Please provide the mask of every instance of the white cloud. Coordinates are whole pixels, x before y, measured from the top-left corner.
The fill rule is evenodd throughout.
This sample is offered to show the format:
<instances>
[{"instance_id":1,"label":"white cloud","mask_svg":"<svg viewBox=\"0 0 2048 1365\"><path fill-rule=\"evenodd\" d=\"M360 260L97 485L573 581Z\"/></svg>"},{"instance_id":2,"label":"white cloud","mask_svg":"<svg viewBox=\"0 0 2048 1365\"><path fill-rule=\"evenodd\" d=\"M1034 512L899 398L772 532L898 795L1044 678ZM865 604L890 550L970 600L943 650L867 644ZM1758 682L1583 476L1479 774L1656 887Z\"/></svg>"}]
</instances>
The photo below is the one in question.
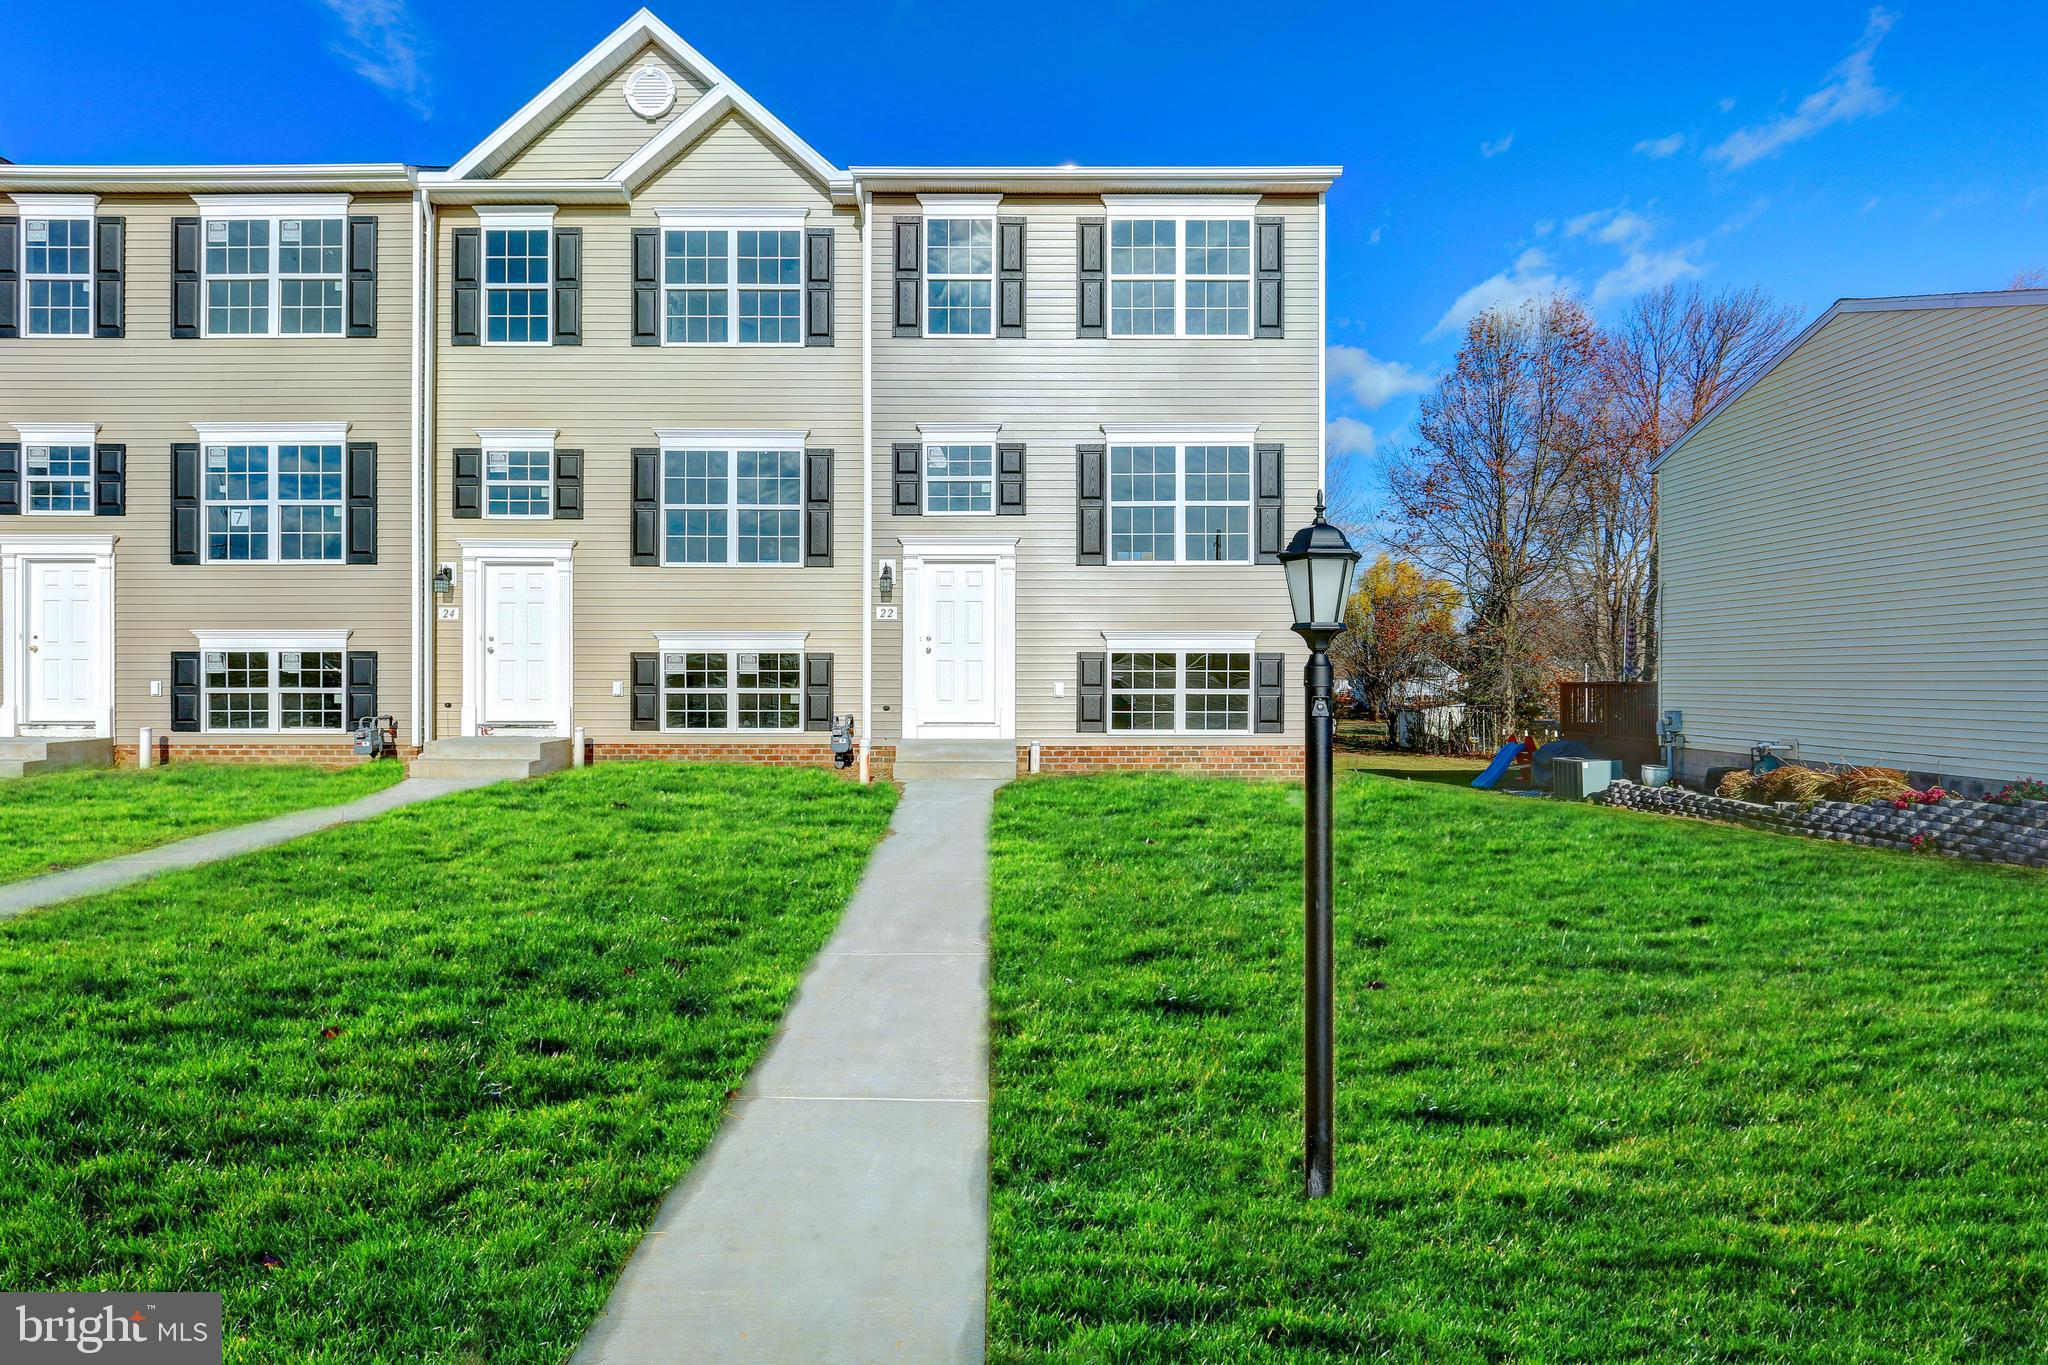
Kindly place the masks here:
<instances>
[{"instance_id":1,"label":"white cloud","mask_svg":"<svg viewBox=\"0 0 2048 1365\"><path fill-rule=\"evenodd\" d=\"M1368 236L1367 241L1367 245L1379 245L1382 239L1384 229L1383 225L1374 227Z\"/></svg>"},{"instance_id":2,"label":"white cloud","mask_svg":"<svg viewBox=\"0 0 2048 1365\"><path fill-rule=\"evenodd\" d=\"M1624 245L1646 239L1654 233L1653 225L1643 216L1625 208L1598 210L1578 215L1567 221L1565 231L1568 237L1589 236L1592 240L1611 245Z\"/></svg>"},{"instance_id":3,"label":"white cloud","mask_svg":"<svg viewBox=\"0 0 2048 1365\"><path fill-rule=\"evenodd\" d=\"M1811 136L1834 124L1883 112L1891 106L1894 97L1875 83L1874 58L1876 49L1896 21L1896 16L1881 8L1871 9L1864 34L1854 49L1831 72L1826 82L1804 98L1792 113L1736 131L1705 154L1733 171L1774 155L1790 145Z\"/></svg>"},{"instance_id":4,"label":"white cloud","mask_svg":"<svg viewBox=\"0 0 2048 1365\"><path fill-rule=\"evenodd\" d=\"M1490 159L1506 152L1512 147L1515 134L1511 131L1498 139L1482 142L1479 147L1482 157Z\"/></svg>"},{"instance_id":5,"label":"white cloud","mask_svg":"<svg viewBox=\"0 0 2048 1365\"><path fill-rule=\"evenodd\" d=\"M1675 132L1664 137L1640 140L1634 145L1633 151L1653 159L1662 159L1672 156L1682 149L1685 135Z\"/></svg>"},{"instance_id":6,"label":"white cloud","mask_svg":"<svg viewBox=\"0 0 2048 1365\"><path fill-rule=\"evenodd\" d=\"M1364 348L1337 344L1327 349L1326 368L1329 383L1346 391L1361 408L1370 411L1403 394L1419 392L1428 387L1428 377L1402 362L1377 359Z\"/></svg>"},{"instance_id":7,"label":"white cloud","mask_svg":"<svg viewBox=\"0 0 2048 1365\"><path fill-rule=\"evenodd\" d=\"M1656 250L1642 245L1630 245L1622 263L1609 270L1596 281L1590 299L1595 308L1616 300L1631 297L1679 280L1699 276L1705 268L1691 258L1697 243Z\"/></svg>"},{"instance_id":8,"label":"white cloud","mask_svg":"<svg viewBox=\"0 0 2048 1365\"><path fill-rule=\"evenodd\" d=\"M1881 201L1878 196L1871 196L1865 202L1859 212L1865 215L1878 207Z\"/></svg>"},{"instance_id":9,"label":"white cloud","mask_svg":"<svg viewBox=\"0 0 2048 1365\"><path fill-rule=\"evenodd\" d=\"M422 66L423 44L406 0L320 0L342 24L345 36L330 43L329 50L348 64L358 75L423 116L430 114L431 83Z\"/></svg>"},{"instance_id":10,"label":"white cloud","mask_svg":"<svg viewBox=\"0 0 2048 1365\"><path fill-rule=\"evenodd\" d=\"M1433 340L1462 329L1474 316L1493 308L1512 310L1532 300L1549 297L1573 289L1576 283L1556 272L1549 257L1540 249L1530 248L1522 252L1511 269L1497 273L1461 293L1423 340Z\"/></svg>"},{"instance_id":11,"label":"white cloud","mask_svg":"<svg viewBox=\"0 0 2048 1365\"><path fill-rule=\"evenodd\" d=\"M1327 452L1332 455L1371 455L1376 449L1377 435L1369 424L1350 417L1338 417L1328 423L1326 431Z\"/></svg>"},{"instance_id":12,"label":"white cloud","mask_svg":"<svg viewBox=\"0 0 2048 1365\"><path fill-rule=\"evenodd\" d=\"M1731 96L1721 98L1717 103L1721 112L1726 113L1731 112L1736 106L1736 99Z\"/></svg>"}]
</instances>

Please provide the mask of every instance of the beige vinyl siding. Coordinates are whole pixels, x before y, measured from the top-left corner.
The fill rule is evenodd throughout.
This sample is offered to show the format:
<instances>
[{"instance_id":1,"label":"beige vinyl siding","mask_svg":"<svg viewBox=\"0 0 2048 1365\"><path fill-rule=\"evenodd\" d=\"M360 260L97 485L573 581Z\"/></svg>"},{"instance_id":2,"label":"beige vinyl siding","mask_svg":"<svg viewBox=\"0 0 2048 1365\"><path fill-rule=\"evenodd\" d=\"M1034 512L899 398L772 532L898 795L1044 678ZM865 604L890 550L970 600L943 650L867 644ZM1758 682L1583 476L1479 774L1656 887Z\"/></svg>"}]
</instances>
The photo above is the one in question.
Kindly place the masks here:
<instances>
[{"instance_id":1,"label":"beige vinyl siding","mask_svg":"<svg viewBox=\"0 0 2048 1365\"><path fill-rule=\"evenodd\" d=\"M410 199L402 196L355 196L349 213L379 218L378 337L171 339L171 219L198 212L189 196L105 197L98 213L126 218L126 337L121 340L20 340L0 342L0 440L15 441L14 422L98 422L100 441L127 445L127 515L117 518L0 517L0 536L115 536L116 739L131 744L140 725L168 734L170 653L198 648L192 630L352 630L349 648L379 652L379 708L397 717L403 743L410 744L410 548ZM170 445L196 440L192 422L316 422L349 421L348 440L377 442L379 455L379 562L375 565L174 565L170 563ZM166 695L149 696L150 681L162 681Z\"/></svg>"},{"instance_id":2,"label":"beige vinyl siding","mask_svg":"<svg viewBox=\"0 0 2048 1365\"><path fill-rule=\"evenodd\" d=\"M502 179L603 178L689 108L703 94L703 84L651 44L601 85L588 94L534 141L507 162L492 178ZM667 71L676 83L676 101L667 113L650 121L631 111L623 92L628 78L648 64Z\"/></svg>"},{"instance_id":3,"label":"beige vinyl siding","mask_svg":"<svg viewBox=\"0 0 2048 1365\"><path fill-rule=\"evenodd\" d=\"M1660 707L1683 710L1688 747L1740 753L1759 740L1796 741L1805 760L1869 763L1996 781L2048 771L2048 521L2048 306L1913 309L1842 313L1695 436L1660 470L1663 618Z\"/></svg>"},{"instance_id":4,"label":"beige vinyl siding","mask_svg":"<svg viewBox=\"0 0 2048 1365\"><path fill-rule=\"evenodd\" d=\"M912 196L877 199L870 255L875 281L875 558L901 561L900 536L1017 535L1017 734L1020 741L1074 738L1077 653L1103 651L1106 630L1257 630L1260 652L1286 652L1286 733L1301 734L1299 670L1306 653L1294 635L1282 571L1276 564L1076 566L1076 445L1102 443L1104 423L1187 427L1256 423L1256 442L1284 444L1285 522L1290 531L1311 516L1318 482L1318 357L1323 338L1317 303L1317 200L1312 196L1261 199L1258 213L1286 219L1284 339L1144 338L1076 339L1077 219L1105 214L1100 198L1006 196L998 213L1027 220L1027 335L1024 339L895 338L892 311L892 219L922 211ZM999 423L999 441L1026 444L1026 517L893 516L890 465L892 442L917 440L919 423ZM900 735L904 619L875 623L876 734L884 743Z\"/></svg>"},{"instance_id":5,"label":"beige vinyl siding","mask_svg":"<svg viewBox=\"0 0 2048 1365\"><path fill-rule=\"evenodd\" d=\"M630 729L630 696L612 696L613 682L629 682L630 654L656 650L654 631L809 631L808 651L834 655L834 708L856 712L860 689L860 368L856 213L834 208L822 189L802 177L742 119L726 118L637 195L633 209L562 208L555 223L583 229L583 343L580 347L454 347L448 344L449 245L453 228L477 222L466 210L444 210L439 223L435 560L461 563L461 540L574 539L574 718L595 740L659 737ZM631 345L631 230L657 226L656 208L669 205L744 206L796 203L810 209L807 226L836 228L837 345L830 347L635 347ZM631 449L657 445L656 428L804 428L807 446L835 450L834 567L635 567L630 563ZM556 447L585 451L585 517L579 521L456 520L449 515L453 449L478 444L477 428L524 426L557 429ZM461 733L463 635L482 608L456 595L465 619L437 625L437 734Z\"/></svg>"}]
</instances>

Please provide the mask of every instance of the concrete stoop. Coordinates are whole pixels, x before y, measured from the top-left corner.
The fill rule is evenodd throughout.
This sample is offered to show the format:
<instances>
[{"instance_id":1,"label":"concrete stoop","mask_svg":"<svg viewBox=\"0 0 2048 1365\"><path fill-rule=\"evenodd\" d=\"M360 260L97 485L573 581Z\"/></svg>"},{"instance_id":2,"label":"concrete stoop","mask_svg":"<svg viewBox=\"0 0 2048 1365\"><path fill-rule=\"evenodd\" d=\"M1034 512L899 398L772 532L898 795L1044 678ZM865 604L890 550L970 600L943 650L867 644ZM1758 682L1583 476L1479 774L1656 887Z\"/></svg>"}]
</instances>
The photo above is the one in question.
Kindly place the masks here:
<instances>
[{"instance_id":1,"label":"concrete stoop","mask_svg":"<svg viewBox=\"0 0 2048 1365\"><path fill-rule=\"evenodd\" d=\"M108 738L0 738L0 778L18 777L79 767L110 767L113 762L113 741Z\"/></svg>"},{"instance_id":2,"label":"concrete stoop","mask_svg":"<svg viewBox=\"0 0 2048 1365\"><path fill-rule=\"evenodd\" d=\"M408 771L412 777L474 781L523 780L567 768L572 760L572 740L565 738L509 736L443 738L428 743Z\"/></svg>"},{"instance_id":3,"label":"concrete stoop","mask_svg":"<svg viewBox=\"0 0 2048 1365\"><path fill-rule=\"evenodd\" d=\"M900 740L895 750L894 777L900 781L924 779L987 780L1009 781L1017 776L1015 741L1009 740L919 740Z\"/></svg>"}]
</instances>

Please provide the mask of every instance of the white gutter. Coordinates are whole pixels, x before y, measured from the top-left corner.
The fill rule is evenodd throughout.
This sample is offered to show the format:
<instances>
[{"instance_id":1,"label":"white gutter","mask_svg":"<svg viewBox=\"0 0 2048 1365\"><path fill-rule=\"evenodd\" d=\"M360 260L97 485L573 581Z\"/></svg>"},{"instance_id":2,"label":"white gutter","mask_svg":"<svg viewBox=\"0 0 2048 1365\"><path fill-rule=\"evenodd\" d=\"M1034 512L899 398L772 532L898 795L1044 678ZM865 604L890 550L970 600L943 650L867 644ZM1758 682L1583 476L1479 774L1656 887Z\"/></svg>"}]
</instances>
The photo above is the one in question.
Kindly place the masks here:
<instances>
[{"instance_id":1,"label":"white gutter","mask_svg":"<svg viewBox=\"0 0 2048 1365\"><path fill-rule=\"evenodd\" d=\"M1342 174L1342 166L1235 166L1213 167L1159 166L1120 167L1064 165L1059 166L963 167L931 166L854 166L850 173L863 188L874 193L907 192L945 188L1056 192L1095 189L1146 191L1166 190L1295 193L1316 193L1325 190Z\"/></svg>"},{"instance_id":2,"label":"white gutter","mask_svg":"<svg viewBox=\"0 0 2048 1365\"><path fill-rule=\"evenodd\" d=\"M423 340L421 371L424 464L419 503L423 533L423 556L415 567L416 576L424 577L430 587L436 559L434 504L437 441L435 371L438 340L436 251L438 231L430 193L422 188L421 199L425 215L422 269L424 281L418 300L419 331ZM421 625L424 633L422 702L426 722L420 732L422 748L436 733L436 684L438 673L438 627L428 622L423 609ZM430 590L426 594L427 610L437 605Z\"/></svg>"},{"instance_id":3,"label":"white gutter","mask_svg":"<svg viewBox=\"0 0 2048 1365\"><path fill-rule=\"evenodd\" d=\"M231 191L321 189L372 192L410 191L413 187L413 169L401 163L365 163L361 164L266 165L32 165L0 164L0 188L30 190L64 187L102 187L111 192L156 192L183 193L211 188Z\"/></svg>"},{"instance_id":4,"label":"white gutter","mask_svg":"<svg viewBox=\"0 0 2048 1365\"><path fill-rule=\"evenodd\" d=\"M424 403L421 330L423 225L425 218L425 193L422 189L412 196L411 272L413 325L410 329L411 515L410 635L412 671L411 710L407 732L417 747L424 747L425 641L428 637L425 615L428 594L420 571L425 557L426 530L422 515L425 448L423 419Z\"/></svg>"},{"instance_id":5,"label":"white gutter","mask_svg":"<svg viewBox=\"0 0 2048 1365\"><path fill-rule=\"evenodd\" d=\"M873 278L875 273L869 236L872 211L871 197L864 186L860 193L857 225L862 277L861 353L862 375L861 480L862 518L862 561L859 573L858 594L862 625L862 714L860 724L860 780L864 785L873 782L872 766L874 699L873 674L873 609L866 575L874 571L874 504L872 494L873 433Z\"/></svg>"}]
</instances>

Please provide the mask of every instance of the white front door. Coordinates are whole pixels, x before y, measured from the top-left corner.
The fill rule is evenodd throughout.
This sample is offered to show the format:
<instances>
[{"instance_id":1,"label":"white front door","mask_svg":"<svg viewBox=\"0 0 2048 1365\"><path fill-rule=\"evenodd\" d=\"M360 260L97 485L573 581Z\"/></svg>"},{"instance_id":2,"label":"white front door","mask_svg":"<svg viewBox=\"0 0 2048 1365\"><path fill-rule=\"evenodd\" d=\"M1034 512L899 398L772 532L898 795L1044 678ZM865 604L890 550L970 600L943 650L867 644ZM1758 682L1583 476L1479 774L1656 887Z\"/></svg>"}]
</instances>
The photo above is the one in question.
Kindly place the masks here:
<instances>
[{"instance_id":1,"label":"white front door","mask_svg":"<svg viewBox=\"0 0 2048 1365\"><path fill-rule=\"evenodd\" d=\"M986 563L938 563L925 565L919 665L919 719L925 725L994 725L997 719L993 659L996 600L994 567Z\"/></svg>"},{"instance_id":2,"label":"white front door","mask_svg":"<svg viewBox=\"0 0 2048 1365\"><path fill-rule=\"evenodd\" d=\"M560 709L558 690L558 575L553 565L489 565L484 569L486 609L483 633L485 697L480 719L484 725L535 725L556 723Z\"/></svg>"},{"instance_id":3,"label":"white front door","mask_svg":"<svg viewBox=\"0 0 2048 1365\"><path fill-rule=\"evenodd\" d=\"M98 686L102 662L100 576L94 563L71 561L29 561L24 568L29 578L28 611L29 632L25 722L32 724L88 725L94 723L99 707Z\"/></svg>"}]
</instances>

